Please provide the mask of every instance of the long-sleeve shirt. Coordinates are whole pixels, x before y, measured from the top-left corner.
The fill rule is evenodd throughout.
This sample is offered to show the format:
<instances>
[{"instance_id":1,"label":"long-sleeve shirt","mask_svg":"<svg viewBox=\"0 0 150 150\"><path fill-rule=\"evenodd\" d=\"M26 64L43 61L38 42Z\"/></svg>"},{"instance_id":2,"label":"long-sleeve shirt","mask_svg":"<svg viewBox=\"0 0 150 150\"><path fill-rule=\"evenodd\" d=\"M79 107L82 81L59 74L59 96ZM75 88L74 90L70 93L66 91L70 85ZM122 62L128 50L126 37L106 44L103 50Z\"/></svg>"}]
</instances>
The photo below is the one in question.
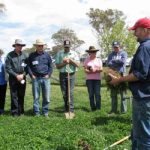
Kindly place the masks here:
<instances>
[{"instance_id":1,"label":"long-sleeve shirt","mask_svg":"<svg viewBox=\"0 0 150 150\"><path fill-rule=\"evenodd\" d=\"M15 77L19 74L27 74L27 61L28 55L26 53L22 52L19 54L18 54L14 51L16 50L9 52L6 58L6 70L10 77L11 76Z\"/></svg>"},{"instance_id":2,"label":"long-sleeve shirt","mask_svg":"<svg viewBox=\"0 0 150 150\"><path fill-rule=\"evenodd\" d=\"M30 54L28 60L28 67L29 75L31 76L33 75L37 77L45 77L43 76L47 75L51 76L53 70L52 67L52 60L49 54L45 52L38 54L40 53L34 52Z\"/></svg>"},{"instance_id":3,"label":"long-sleeve shirt","mask_svg":"<svg viewBox=\"0 0 150 150\"><path fill-rule=\"evenodd\" d=\"M141 40L140 45L137 50L132 61L131 66L130 73L133 73L139 80L134 82L130 82L129 84L134 98L136 98L136 100L140 100L145 99L143 100L149 99L150 101L150 39L146 39L142 41Z\"/></svg>"},{"instance_id":4,"label":"long-sleeve shirt","mask_svg":"<svg viewBox=\"0 0 150 150\"><path fill-rule=\"evenodd\" d=\"M5 58L4 57L0 57L0 85L3 85L7 83L6 78L5 65Z\"/></svg>"},{"instance_id":5,"label":"long-sleeve shirt","mask_svg":"<svg viewBox=\"0 0 150 150\"><path fill-rule=\"evenodd\" d=\"M127 53L125 51L121 50L118 52L113 51L113 52L109 54L107 62L108 67L113 68L111 69L116 69L119 73L123 73L123 75L126 71L126 65L125 67L127 57Z\"/></svg>"}]
</instances>

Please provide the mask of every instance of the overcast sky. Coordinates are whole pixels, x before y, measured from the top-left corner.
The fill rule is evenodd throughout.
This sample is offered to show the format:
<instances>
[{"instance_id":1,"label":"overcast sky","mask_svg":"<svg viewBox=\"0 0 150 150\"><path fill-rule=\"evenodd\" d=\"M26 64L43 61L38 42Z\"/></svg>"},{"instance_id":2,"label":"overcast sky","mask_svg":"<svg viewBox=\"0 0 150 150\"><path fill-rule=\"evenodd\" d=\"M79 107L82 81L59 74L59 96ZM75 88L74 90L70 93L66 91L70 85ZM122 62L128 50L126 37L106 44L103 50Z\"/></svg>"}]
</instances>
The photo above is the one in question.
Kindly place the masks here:
<instances>
[{"instance_id":1,"label":"overcast sky","mask_svg":"<svg viewBox=\"0 0 150 150\"><path fill-rule=\"evenodd\" d=\"M86 14L90 8L98 8L103 10L110 9L117 9L122 11L127 17L126 23L130 26L134 24L137 19L144 17L150 17L150 9L149 0L144 0L140 1L136 0L0 0L0 2L5 3L7 10L5 14L0 17L0 48L4 49L6 52L13 50L12 44L16 38L22 38L27 45L26 47L31 47L37 38L43 38L50 48L53 46L51 38L52 34L56 33L59 29L65 27L74 30L77 35L80 39L85 41L85 43L82 47L83 50L87 48L91 45L95 45L97 48L97 40L96 40L93 28L89 24L89 19Z\"/></svg>"}]
</instances>

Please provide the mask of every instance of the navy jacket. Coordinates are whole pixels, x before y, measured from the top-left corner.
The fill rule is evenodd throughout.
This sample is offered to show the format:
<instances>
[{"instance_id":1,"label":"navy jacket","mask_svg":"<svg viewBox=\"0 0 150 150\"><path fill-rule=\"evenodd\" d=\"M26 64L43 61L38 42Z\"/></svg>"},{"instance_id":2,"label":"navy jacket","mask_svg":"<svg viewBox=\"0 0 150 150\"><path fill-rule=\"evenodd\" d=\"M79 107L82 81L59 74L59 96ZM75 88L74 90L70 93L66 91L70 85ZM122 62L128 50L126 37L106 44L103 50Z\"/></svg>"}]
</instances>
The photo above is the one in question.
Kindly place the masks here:
<instances>
[{"instance_id":1,"label":"navy jacket","mask_svg":"<svg viewBox=\"0 0 150 150\"><path fill-rule=\"evenodd\" d=\"M139 46L136 52L132 61L130 72L131 74L131 72L140 80L138 81L129 83L131 91L132 91L133 96L136 100L140 100L145 99L143 100L149 99L150 101L150 39L146 39L142 41L141 41Z\"/></svg>"},{"instance_id":2,"label":"navy jacket","mask_svg":"<svg viewBox=\"0 0 150 150\"><path fill-rule=\"evenodd\" d=\"M108 67L109 67L116 70L120 73L124 74L126 71L126 67L125 63L126 65L127 53L125 51L121 50L118 52L118 53L114 51L111 51L113 52L109 54L107 62Z\"/></svg>"},{"instance_id":3,"label":"navy jacket","mask_svg":"<svg viewBox=\"0 0 150 150\"><path fill-rule=\"evenodd\" d=\"M44 52L40 54L36 52L34 52L30 54L28 60L28 69L30 76L35 75L37 77L43 77L48 74L50 77L52 73L52 60L50 56L47 52Z\"/></svg>"}]
</instances>

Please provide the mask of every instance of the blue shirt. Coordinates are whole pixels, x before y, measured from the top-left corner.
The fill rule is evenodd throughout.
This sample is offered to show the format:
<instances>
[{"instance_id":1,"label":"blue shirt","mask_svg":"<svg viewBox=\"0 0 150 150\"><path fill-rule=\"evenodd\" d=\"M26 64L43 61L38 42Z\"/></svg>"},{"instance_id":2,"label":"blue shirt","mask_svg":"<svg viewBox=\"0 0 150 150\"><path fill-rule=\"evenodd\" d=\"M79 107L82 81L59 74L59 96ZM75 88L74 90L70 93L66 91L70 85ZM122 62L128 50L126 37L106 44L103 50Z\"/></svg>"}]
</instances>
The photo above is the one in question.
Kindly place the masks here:
<instances>
[{"instance_id":1,"label":"blue shirt","mask_svg":"<svg viewBox=\"0 0 150 150\"><path fill-rule=\"evenodd\" d=\"M30 76L34 75L38 77L45 77L43 76L48 75L50 76L52 72L52 60L49 54L45 52L44 52L40 54L36 52L34 52L29 55L28 64L28 69Z\"/></svg>"},{"instance_id":2,"label":"blue shirt","mask_svg":"<svg viewBox=\"0 0 150 150\"><path fill-rule=\"evenodd\" d=\"M140 80L138 81L129 83L130 87L131 90L134 98L138 100L146 99L150 99L150 39L146 39L142 41L141 41L139 46L136 52L132 61L130 72L131 73L132 73Z\"/></svg>"},{"instance_id":3,"label":"blue shirt","mask_svg":"<svg viewBox=\"0 0 150 150\"><path fill-rule=\"evenodd\" d=\"M4 65L4 61L1 59L4 59L0 57L0 85L3 85L7 83L6 79L5 81L5 76Z\"/></svg>"},{"instance_id":4,"label":"blue shirt","mask_svg":"<svg viewBox=\"0 0 150 150\"><path fill-rule=\"evenodd\" d=\"M111 51L113 52L109 54L107 62L108 67L109 67L116 70L120 73L125 73L126 71L126 66L125 66L127 58L127 53L125 51L121 50L118 51L120 52Z\"/></svg>"}]
</instances>

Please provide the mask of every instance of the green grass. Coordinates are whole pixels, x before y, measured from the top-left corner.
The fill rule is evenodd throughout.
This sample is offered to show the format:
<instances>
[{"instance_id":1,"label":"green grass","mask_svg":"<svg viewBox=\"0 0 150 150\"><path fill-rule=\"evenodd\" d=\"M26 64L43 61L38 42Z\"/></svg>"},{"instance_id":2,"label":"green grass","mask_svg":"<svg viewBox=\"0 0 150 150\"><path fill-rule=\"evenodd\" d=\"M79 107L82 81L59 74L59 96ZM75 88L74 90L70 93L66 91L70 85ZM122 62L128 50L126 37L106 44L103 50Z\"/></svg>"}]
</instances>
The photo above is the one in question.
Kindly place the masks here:
<instances>
[{"instance_id":1,"label":"green grass","mask_svg":"<svg viewBox=\"0 0 150 150\"><path fill-rule=\"evenodd\" d=\"M25 102L25 115L17 118L10 116L10 103L9 88L7 91L6 109L6 113L4 116L0 116L0 150L82 150L83 147L77 145L82 142L90 146L92 150L102 150L116 141L130 134L131 124L131 107L128 102L128 113L123 115L119 114L111 117L106 114L109 112L111 103L110 102L109 91L103 86L101 90L102 100L102 109L99 111L91 112L88 99L87 90L85 86L76 86L74 93L75 105L75 109L76 117L72 120L66 120L63 111L63 103L62 96L59 85L51 84L51 98L50 107L49 118L47 119L42 116L38 117L34 117L32 114L33 100L31 88L31 84L28 84L26 93ZM114 147L113 150L124 150L124 148L129 150L131 143L129 139L121 144ZM77 77L77 81L81 84L84 83L84 78L82 74L80 74L81 81Z\"/></svg>"}]
</instances>

